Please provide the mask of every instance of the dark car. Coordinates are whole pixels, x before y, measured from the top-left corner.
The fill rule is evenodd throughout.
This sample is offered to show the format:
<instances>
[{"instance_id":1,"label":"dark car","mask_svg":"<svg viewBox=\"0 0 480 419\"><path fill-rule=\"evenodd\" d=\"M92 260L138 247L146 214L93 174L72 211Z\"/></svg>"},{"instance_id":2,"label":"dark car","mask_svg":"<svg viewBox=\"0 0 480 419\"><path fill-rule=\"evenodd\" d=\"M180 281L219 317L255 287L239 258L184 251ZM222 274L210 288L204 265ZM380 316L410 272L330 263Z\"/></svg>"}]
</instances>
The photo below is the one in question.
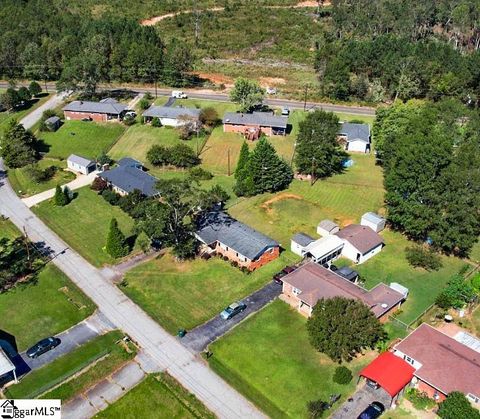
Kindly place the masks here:
<instances>
[{"instance_id":1,"label":"dark car","mask_svg":"<svg viewBox=\"0 0 480 419\"><path fill-rule=\"evenodd\" d=\"M374 401L359 415L357 419L375 419L381 416L385 409L384 405L380 402Z\"/></svg>"},{"instance_id":2,"label":"dark car","mask_svg":"<svg viewBox=\"0 0 480 419\"><path fill-rule=\"evenodd\" d=\"M233 303L220 313L221 318L225 320L228 320L232 318L236 315L245 310L247 306L242 302L236 302L238 303Z\"/></svg>"},{"instance_id":3,"label":"dark car","mask_svg":"<svg viewBox=\"0 0 480 419\"><path fill-rule=\"evenodd\" d=\"M288 274L296 270L298 268L295 266L288 266L284 268L278 273L273 276L273 280L278 284L283 284L283 282L282 278Z\"/></svg>"},{"instance_id":4,"label":"dark car","mask_svg":"<svg viewBox=\"0 0 480 419\"><path fill-rule=\"evenodd\" d=\"M61 342L60 338L53 337L49 337L38 342L26 351L27 356L31 358L36 358L41 355L57 347Z\"/></svg>"}]
</instances>

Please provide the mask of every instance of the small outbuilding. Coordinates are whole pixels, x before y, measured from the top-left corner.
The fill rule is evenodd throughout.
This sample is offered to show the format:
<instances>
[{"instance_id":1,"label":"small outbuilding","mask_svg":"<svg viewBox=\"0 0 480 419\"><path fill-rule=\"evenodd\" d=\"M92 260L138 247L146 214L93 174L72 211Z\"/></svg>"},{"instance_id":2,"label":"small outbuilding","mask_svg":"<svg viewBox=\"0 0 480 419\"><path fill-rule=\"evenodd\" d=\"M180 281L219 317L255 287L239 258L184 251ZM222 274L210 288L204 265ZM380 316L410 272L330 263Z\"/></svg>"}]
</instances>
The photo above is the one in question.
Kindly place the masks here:
<instances>
[{"instance_id":1,"label":"small outbuilding","mask_svg":"<svg viewBox=\"0 0 480 419\"><path fill-rule=\"evenodd\" d=\"M323 237L337 233L339 230L339 226L331 220L325 219L320 222L317 227L317 233Z\"/></svg>"},{"instance_id":2,"label":"small outbuilding","mask_svg":"<svg viewBox=\"0 0 480 419\"><path fill-rule=\"evenodd\" d=\"M370 227L373 231L377 232L377 233L383 230L384 230L386 222L385 218L382 217L375 213L371 212L367 212L362 216L361 221L361 225Z\"/></svg>"},{"instance_id":3,"label":"small outbuilding","mask_svg":"<svg viewBox=\"0 0 480 419\"><path fill-rule=\"evenodd\" d=\"M339 268L336 272L337 274L350 281L351 282L356 283L358 279L359 275L358 272L346 266Z\"/></svg>"},{"instance_id":4,"label":"small outbuilding","mask_svg":"<svg viewBox=\"0 0 480 419\"><path fill-rule=\"evenodd\" d=\"M52 116L45 120L44 124L47 129L52 132L56 131L60 128L61 124L61 119L57 116Z\"/></svg>"},{"instance_id":5,"label":"small outbuilding","mask_svg":"<svg viewBox=\"0 0 480 419\"><path fill-rule=\"evenodd\" d=\"M301 232L294 235L291 240L291 251L296 254L303 257L305 252L305 250L311 243L315 241L315 239L308 235L304 233Z\"/></svg>"},{"instance_id":6,"label":"small outbuilding","mask_svg":"<svg viewBox=\"0 0 480 419\"><path fill-rule=\"evenodd\" d=\"M73 154L71 154L67 160L67 167L71 170L82 174L87 175L92 172L96 169L96 165L95 161Z\"/></svg>"},{"instance_id":7,"label":"small outbuilding","mask_svg":"<svg viewBox=\"0 0 480 419\"><path fill-rule=\"evenodd\" d=\"M16 372L16 368L14 364L10 359L8 356L0 346L0 381L10 381L5 377L9 376L14 378L13 379L17 382Z\"/></svg>"}]
</instances>

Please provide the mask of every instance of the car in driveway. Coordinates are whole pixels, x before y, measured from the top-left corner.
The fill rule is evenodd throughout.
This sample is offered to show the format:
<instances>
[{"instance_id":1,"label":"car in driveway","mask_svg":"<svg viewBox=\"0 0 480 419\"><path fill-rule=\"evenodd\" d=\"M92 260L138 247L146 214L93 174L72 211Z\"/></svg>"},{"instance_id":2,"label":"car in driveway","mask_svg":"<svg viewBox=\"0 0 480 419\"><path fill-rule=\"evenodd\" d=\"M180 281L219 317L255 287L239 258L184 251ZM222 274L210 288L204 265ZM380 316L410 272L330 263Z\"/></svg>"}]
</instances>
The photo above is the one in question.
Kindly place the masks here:
<instances>
[{"instance_id":1,"label":"car in driveway","mask_svg":"<svg viewBox=\"0 0 480 419\"><path fill-rule=\"evenodd\" d=\"M223 310L220 314L221 318L225 320L228 320L232 318L236 315L245 310L247 306L246 305L246 304L240 301L241 302L237 302L233 303Z\"/></svg>"},{"instance_id":2,"label":"car in driveway","mask_svg":"<svg viewBox=\"0 0 480 419\"><path fill-rule=\"evenodd\" d=\"M38 342L26 351L26 355L30 358L36 358L45 353L57 347L61 342L60 338L54 337L48 337Z\"/></svg>"},{"instance_id":3,"label":"car in driveway","mask_svg":"<svg viewBox=\"0 0 480 419\"><path fill-rule=\"evenodd\" d=\"M284 268L279 272L273 276L273 280L278 284L283 284L283 282L282 278L288 274L296 270L298 268L295 266L288 266Z\"/></svg>"},{"instance_id":4,"label":"car in driveway","mask_svg":"<svg viewBox=\"0 0 480 419\"><path fill-rule=\"evenodd\" d=\"M378 401L374 401L361 413L360 414L357 419L375 419L381 416L385 409L384 405Z\"/></svg>"}]
</instances>

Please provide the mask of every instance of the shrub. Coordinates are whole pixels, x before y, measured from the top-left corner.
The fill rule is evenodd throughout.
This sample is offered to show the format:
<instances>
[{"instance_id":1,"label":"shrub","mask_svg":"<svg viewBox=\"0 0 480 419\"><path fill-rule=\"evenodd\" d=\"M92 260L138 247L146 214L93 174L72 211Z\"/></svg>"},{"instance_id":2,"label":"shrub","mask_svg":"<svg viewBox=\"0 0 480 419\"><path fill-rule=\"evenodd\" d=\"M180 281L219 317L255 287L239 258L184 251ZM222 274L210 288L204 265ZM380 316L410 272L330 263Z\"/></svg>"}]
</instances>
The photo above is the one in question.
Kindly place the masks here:
<instances>
[{"instance_id":1,"label":"shrub","mask_svg":"<svg viewBox=\"0 0 480 419\"><path fill-rule=\"evenodd\" d=\"M153 127L162 127L162 124L159 118L158 117L154 117L152 120L151 125Z\"/></svg>"},{"instance_id":2,"label":"shrub","mask_svg":"<svg viewBox=\"0 0 480 419\"><path fill-rule=\"evenodd\" d=\"M44 169L39 168L37 164L33 164L26 167L26 173L34 182L38 183L45 182L52 179L58 169L56 166L50 166Z\"/></svg>"},{"instance_id":3,"label":"shrub","mask_svg":"<svg viewBox=\"0 0 480 419\"><path fill-rule=\"evenodd\" d=\"M428 397L428 396L425 392L421 392L414 388L408 388L405 394L406 399L410 401L416 409L420 410L424 410L433 408L436 404L434 400Z\"/></svg>"},{"instance_id":4,"label":"shrub","mask_svg":"<svg viewBox=\"0 0 480 419\"><path fill-rule=\"evenodd\" d=\"M200 120L203 124L207 126L212 127L216 126L219 122L220 119L217 111L212 107L207 107L203 109L202 109L200 113Z\"/></svg>"},{"instance_id":5,"label":"shrub","mask_svg":"<svg viewBox=\"0 0 480 419\"><path fill-rule=\"evenodd\" d=\"M315 400L317 401L311 401L307 403L307 409L309 414L309 418L314 419L321 418L325 412L329 407L328 403L324 401L320 400Z\"/></svg>"},{"instance_id":6,"label":"shrub","mask_svg":"<svg viewBox=\"0 0 480 419\"><path fill-rule=\"evenodd\" d=\"M187 145L183 144L178 144L170 148L170 163L178 167L182 167L186 168L194 166L200 163L200 160L192 148Z\"/></svg>"},{"instance_id":7,"label":"shrub","mask_svg":"<svg viewBox=\"0 0 480 419\"><path fill-rule=\"evenodd\" d=\"M452 307L457 308L463 307L466 303L470 302L474 298L476 293L471 284L466 281L462 276L456 275L448 282L445 288L436 298L435 302L440 308L448 309Z\"/></svg>"},{"instance_id":8,"label":"shrub","mask_svg":"<svg viewBox=\"0 0 480 419\"><path fill-rule=\"evenodd\" d=\"M442 262L440 256L431 250L424 247L420 245L415 245L405 249L406 257L408 261L412 266L416 268L420 267L429 270L439 270L442 266Z\"/></svg>"},{"instance_id":9,"label":"shrub","mask_svg":"<svg viewBox=\"0 0 480 419\"><path fill-rule=\"evenodd\" d=\"M228 256L223 255L222 258L224 261L229 261L229 260Z\"/></svg>"},{"instance_id":10,"label":"shrub","mask_svg":"<svg viewBox=\"0 0 480 419\"><path fill-rule=\"evenodd\" d=\"M480 419L480 412L471 405L463 393L456 391L452 391L447 397L444 401L440 403L439 408L437 413L440 418L445 419L457 419L461 418L470 419Z\"/></svg>"},{"instance_id":11,"label":"shrub","mask_svg":"<svg viewBox=\"0 0 480 419\"><path fill-rule=\"evenodd\" d=\"M139 105L140 109L145 110L149 108L150 107L150 103L148 99L145 97L139 101Z\"/></svg>"},{"instance_id":12,"label":"shrub","mask_svg":"<svg viewBox=\"0 0 480 419\"><path fill-rule=\"evenodd\" d=\"M124 125L129 126L134 125L136 121L134 117L130 116L126 116L123 120Z\"/></svg>"},{"instance_id":13,"label":"shrub","mask_svg":"<svg viewBox=\"0 0 480 419\"><path fill-rule=\"evenodd\" d=\"M103 151L97 158L97 163L101 165L103 165L108 164L108 165L112 164L113 160L112 159L108 154Z\"/></svg>"},{"instance_id":14,"label":"shrub","mask_svg":"<svg viewBox=\"0 0 480 419\"><path fill-rule=\"evenodd\" d=\"M146 155L147 160L153 165L157 166L162 165L168 164L170 161L170 153L169 148L163 146L157 145L153 145L148 151Z\"/></svg>"},{"instance_id":15,"label":"shrub","mask_svg":"<svg viewBox=\"0 0 480 419\"><path fill-rule=\"evenodd\" d=\"M152 101L154 99L153 95L149 92L147 92L146 94L145 92L144 99L146 99L148 101Z\"/></svg>"},{"instance_id":16,"label":"shrub","mask_svg":"<svg viewBox=\"0 0 480 419\"><path fill-rule=\"evenodd\" d=\"M202 181L209 180L213 178L213 174L210 172L200 167L194 167L189 170L189 176L192 180L197 181Z\"/></svg>"},{"instance_id":17,"label":"shrub","mask_svg":"<svg viewBox=\"0 0 480 419\"><path fill-rule=\"evenodd\" d=\"M150 250L151 246L151 240L143 230L137 237L135 243L141 248L144 253L146 253Z\"/></svg>"},{"instance_id":18,"label":"shrub","mask_svg":"<svg viewBox=\"0 0 480 419\"><path fill-rule=\"evenodd\" d=\"M64 193L60 185L57 185L55 191L54 200L54 204L57 206L66 206L70 201L68 193Z\"/></svg>"},{"instance_id":19,"label":"shrub","mask_svg":"<svg viewBox=\"0 0 480 419\"><path fill-rule=\"evenodd\" d=\"M335 369L335 372L333 376L333 380L335 383L344 385L349 384L353 377L351 370L344 366L340 366Z\"/></svg>"},{"instance_id":20,"label":"shrub","mask_svg":"<svg viewBox=\"0 0 480 419\"><path fill-rule=\"evenodd\" d=\"M231 266L237 268L238 266L238 262L236 261L231 261Z\"/></svg>"},{"instance_id":21,"label":"shrub","mask_svg":"<svg viewBox=\"0 0 480 419\"><path fill-rule=\"evenodd\" d=\"M109 232L107 238L106 246L106 250L108 254L115 258L125 257L129 252L129 248L125 236L119 228L117 220L114 218L111 219Z\"/></svg>"},{"instance_id":22,"label":"shrub","mask_svg":"<svg viewBox=\"0 0 480 419\"><path fill-rule=\"evenodd\" d=\"M101 193L102 196L109 204L114 205L118 205L119 202L121 197L116 193L113 191L109 189L104 189Z\"/></svg>"}]
</instances>

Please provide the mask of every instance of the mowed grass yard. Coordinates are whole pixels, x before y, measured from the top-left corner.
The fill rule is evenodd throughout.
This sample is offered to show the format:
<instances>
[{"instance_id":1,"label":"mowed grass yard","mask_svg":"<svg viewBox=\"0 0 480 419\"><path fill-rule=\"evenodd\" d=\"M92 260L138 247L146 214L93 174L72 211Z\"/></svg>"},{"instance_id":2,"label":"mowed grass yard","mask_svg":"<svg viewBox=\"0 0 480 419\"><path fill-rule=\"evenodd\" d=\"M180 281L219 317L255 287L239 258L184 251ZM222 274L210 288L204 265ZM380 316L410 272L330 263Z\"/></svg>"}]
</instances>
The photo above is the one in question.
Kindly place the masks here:
<instances>
[{"instance_id":1,"label":"mowed grass yard","mask_svg":"<svg viewBox=\"0 0 480 419\"><path fill-rule=\"evenodd\" d=\"M212 368L271 417L308 418L307 405L309 401L321 399L328 401L331 394L338 393L343 396L335 406L336 408L354 391L356 380L355 375L364 366L374 358L375 354L371 352L345 365L353 371L354 378L349 385L340 385L333 382L332 377L338 364L334 363L325 355L317 352L310 345L306 328L306 319L292 309L284 302L276 300L261 311L243 322L225 336L210 346L210 350L213 354L209 361Z\"/></svg>"},{"instance_id":2,"label":"mowed grass yard","mask_svg":"<svg viewBox=\"0 0 480 419\"><path fill-rule=\"evenodd\" d=\"M213 258L207 261L198 258L192 261L177 262L169 253L155 260L143 264L128 272L125 278L127 285L121 288L131 299L137 303L153 318L172 334L177 333L178 329L183 328L190 330L196 326L203 323L216 315L232 302L241 299L260 288L271 280L272 276L294 260L289 258L289 253L285 252L281 257L248 275L219 258Z\"/></svg>"},{"instance_id":3,"label":"mowed grass yard","mask_svg":"<svg viewBox=\"0 0 480 419\"><path fill-rule=\"evenodd\" d=\"M0 238L5 238L12 239L17 237L22 234L20 232L13 223L8 220L0 219Z\"/></svg>"},{"instance_id":4,"label":"mowed grass yard","mask_svg":"<svg viewBox=\"0 0 480 419\"><path fill-rule=\"evenodd\" d=\"M54 158L65 159L71 154L77 154L87 158L95 159L102 151L107 152L125 131L126 127L122 124L114 122L104 123L68 120L55 132L41 132L38 136L44 143L43 147L46 152L46 156Z\"/></svg>"},{"instance_id":5,"label":"mowed grass yard","mask_svg":"<svg viewBox=\"0 0 480 419\"><path fill-rule=\"evenodd\" d=\"M49 264L39 272L37 283L21 285L5 293L0 294L0 309L1 329L15 336L19 351L24 350L46 336L54 335L67 329L76 324L94 312L95 306L64 274L53 265Z\"/></svg>"},{"instance_id":6,"label":"mowed grass yard","mask_svg":"<svg viewBox=\"0 0 480 419\"><path fill-rule=\"evenodd\" d=\"M64 207L55 206L51 200L45 201L34 207L32 209L42 220L74 249L94 265L99 266L116 262L102 249L105 245L111 218L116 218L121 229L127 237L131 234L131 230L133 226L133 220L118 207L112 206L88 187L76 190L77 196L71 203Z\"/></svg>"},{"instance_id":7,"label":"mowed grass yard","mask_svg":"<svg viewBox=\"0 0 480 419\"><path fill-rule=\"evenodd\" d=\"M137 419L140 411L143 419L170 419L175 418L194 419L213 419L215 416L193 395L186 390L172 377L164 373L157 375L150 375L142 382L117 401L95 416L96 419Z\"/></svg>"}]
</instances>

